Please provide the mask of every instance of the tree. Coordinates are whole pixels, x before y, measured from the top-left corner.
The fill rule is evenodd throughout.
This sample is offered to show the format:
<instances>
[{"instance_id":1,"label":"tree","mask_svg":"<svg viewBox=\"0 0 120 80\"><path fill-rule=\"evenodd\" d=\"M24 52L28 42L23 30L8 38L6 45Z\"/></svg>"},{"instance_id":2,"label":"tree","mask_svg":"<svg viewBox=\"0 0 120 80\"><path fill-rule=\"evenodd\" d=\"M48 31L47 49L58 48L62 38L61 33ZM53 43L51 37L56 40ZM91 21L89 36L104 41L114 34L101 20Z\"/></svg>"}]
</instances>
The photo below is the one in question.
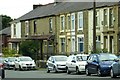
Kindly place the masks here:
<instances>
[{"instance_id":1,"label":"tree","mask_svg":"<svg viewBox=\"0 0 120 80\"><path fill-rule=\"evenodd\" d=\"M36 40L25 40L27 41L23 41L20 45L20 48L19 53L24 56L29 56L34 59L37 60L38 55L37 57L37 55L39 51L39 42Z\"/></svg>"},{"instance_id":2,"label":"tree","mask_svg":"<svg viewBox=\"0 0 120 80\"><path fill-rule=\"evenodd\" d=\"M9 27L10 27L10 23L13 19L9 16L5 15L0 15L2 18L2 29Z\"/></svg>"}]
</instances>

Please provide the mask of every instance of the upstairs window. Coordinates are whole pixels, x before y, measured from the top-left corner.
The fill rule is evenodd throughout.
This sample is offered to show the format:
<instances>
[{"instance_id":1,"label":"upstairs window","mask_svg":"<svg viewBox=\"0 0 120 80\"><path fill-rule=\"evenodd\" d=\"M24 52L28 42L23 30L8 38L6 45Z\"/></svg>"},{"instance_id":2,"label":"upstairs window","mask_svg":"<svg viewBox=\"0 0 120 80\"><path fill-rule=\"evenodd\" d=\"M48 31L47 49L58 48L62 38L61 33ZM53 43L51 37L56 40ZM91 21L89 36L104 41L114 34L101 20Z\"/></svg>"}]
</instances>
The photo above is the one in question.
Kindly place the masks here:
<instances>
[{"instance_id":1,"label":"upstairs window","mask_svg":"<svg viewBox=\"0 0 120 80\"><path fill-rule=\"evenodd\" d=\"M65 24L65 20L64 16L61 16L61 20L60 18L61 24L61 31L64 31Z\"/></svg>"},{"instance_id":2,"label":"upstairs window","mask_svg":"<svg viewBox=\"0 0 120 80\"><path fill-rule=\"evenodd\" d=\"M28 35L29 35L29 21L26 21L25 24L25 34Z\"/></svg>"},{"instance_id":3,"label":"upstairs window","mask_svg":"<svg viewBox=\"0 0 120 80\"><path fill-rule=\"evenodd\" d=\"M108 17L107 14L107 9L104 9L104 25L105 27L108 23L107 18Z\"/></svg>"},{"instance_id":4,"label":"upstairs window","mask_svg":"<svg viewBox=\"0 0 120 80\"><path fill-rule=\"evenodd\" d=\"M52 22L52 18L50 18L49 21L49 32L52 32L53 28Z\"/></svg>"},{"instance_id":5,"label":"upstairs window","mask_svg":"<svg viewBox=\"0 0 120 80\"><path fill-rule=\"evenodd\" d=\"M38 33L37 32L37 28L36 30L37 26L36 28L37 24L37 23L38 22L34 21L34 34Z\"/></svg>"},{"instance_id":6,"label":"upstairs window","mask_svg":"<svg viewBox=\"0 0 120 80\"><path fill-rule=\"evenodd\" d=\"M14 24L13 27L13 35L16 36L16 24Z\"/></svg>"},{"instance_id":7,"label":"upstairs window","mask_svg":"<svg viewBox=\"0 0 120 80\"><path fill-rule=\"evenodd\" d=\"M83 12L79 12L78 15L78 30L82 30L83 28Z\"/></svg>"},{"instance_id":8,"label":"upstairs window","mask_svg":"<svg viewBox=\"0 0 120 80\"><path fill-rule=\"evenodd\" d=\"M75 14L72 14L71 17L71 29L74 30L75 30Z\"/></svg>"},{"instance_id":9,"label":"upstairs window","mask_svg":"<svg viewBox=\"0 0 120 80\"><path fill-rule=\"evenodd\" d=\"M99 10L97 10L96 13L96 26L99 27Z\"/></svg>"},{"instance_id":10,"label":"upstairs window","mask_svg":"<svg viewBox=\"0 0 120 80\"><path fill-rule=\"evenodd\" d=\"M71 18L70 20L70 15L67 16L67 22L68 20L67 25L69 31L71 28L71 24L70 26L71 23L70 22Z\"/></svg>"},{"instance_id":11,"label":"upstairs window","mask_svg":"<svg viewBox=\"0 0 120 80\"><path fill-rule=\"evenodd\" d=\"M113 15L113 10L112 7L109 11L109 26L112 27L113 27L113 23L114 22L113 18L114 20Z\"/></svg>"}]
</instances>

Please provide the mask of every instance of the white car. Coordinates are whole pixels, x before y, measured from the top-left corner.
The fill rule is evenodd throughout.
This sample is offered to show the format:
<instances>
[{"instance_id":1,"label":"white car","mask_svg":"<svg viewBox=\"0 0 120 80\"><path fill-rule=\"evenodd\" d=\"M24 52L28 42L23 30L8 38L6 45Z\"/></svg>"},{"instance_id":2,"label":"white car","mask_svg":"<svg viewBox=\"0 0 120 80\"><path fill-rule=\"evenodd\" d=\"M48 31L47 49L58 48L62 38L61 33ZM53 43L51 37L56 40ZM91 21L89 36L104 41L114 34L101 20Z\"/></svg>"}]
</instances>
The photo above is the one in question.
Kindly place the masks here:
<instances>
[{"instance_id":1,"label":"white car","mask_svg":"<svg viewBox=\"0 0 120 80\"><path fill-rule=\"evenodd\" d=\"M87 61L88 55L84 54L79 54L75 55L71 55L69 56L67 61L66 64L67 73L70 74L71 72L82 73L80 72L85 72L85 66L87 63Z\"/></svg>"},{"instance_id":2,"label":"white car","mask_svg":"<svg viewBox=\"0 0 120 80\"><path fill-rule=\"evenodd\" d=\"M15 62L15 66L14 69L17 70L17 69L22 70L26 70L35 69L36 68L36 64L35 63L33 59L32 61L32 58L26 56L22 56L17 58L16 58Z\"/></svg>"},{"instance_id":3,"label":"white car","mask_svg":"<svg viewBox=\"0 0 120 80\"><path fill-rule=\"evenodd\" d=\"M49 58L46 64L47 66L47 73L49 73L51 71L57 72L60 71L66 71L66 66L67 56L61 55L55 55L57 56L53 56L49 57Z\"/></svg>"}]
</instances>

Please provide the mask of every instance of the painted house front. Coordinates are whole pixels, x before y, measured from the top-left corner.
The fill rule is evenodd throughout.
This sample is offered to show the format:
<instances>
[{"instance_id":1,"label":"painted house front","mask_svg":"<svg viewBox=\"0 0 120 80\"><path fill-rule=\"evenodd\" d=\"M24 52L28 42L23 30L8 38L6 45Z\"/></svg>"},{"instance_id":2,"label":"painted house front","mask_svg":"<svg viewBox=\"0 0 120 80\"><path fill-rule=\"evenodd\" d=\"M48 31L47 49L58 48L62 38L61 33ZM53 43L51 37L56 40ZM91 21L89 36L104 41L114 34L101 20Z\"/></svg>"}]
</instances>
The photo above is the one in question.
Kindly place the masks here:
<instances>
[{"instance_id":1,"label":"painted house front","mask_svg":"<svg viewBox=\"0 0 120 80\"><path fill-rule=\"evenodd\" d=\"M118 35L120 30L119 29L120 26L118 25L119 17L118 19L119 15L118 16L119 12L119 7L115 5L111 6L109 6L98 8L96 10L96 46L97 50L107 50L105 51L117 54L119 53L119 35ZM88 33L89 31L88 35L89 39L88 37L88 51L90 52L92 51L93 41L93 36L90 35L93 35L93 10L89 10L88 13Z\"/></svg>"},{"instance_id":2,"label":"painted house front","mask_svg":"<svg viewBox=\"0 0 120 80\"><path fill-rule=\"evenodd\" d=\"M9 40L10 48L16 50L18 53L19 49L19 44L21 40L21 22L17 21L13 22L11 24L11 39Z\"/></svg>"}]
</instances>

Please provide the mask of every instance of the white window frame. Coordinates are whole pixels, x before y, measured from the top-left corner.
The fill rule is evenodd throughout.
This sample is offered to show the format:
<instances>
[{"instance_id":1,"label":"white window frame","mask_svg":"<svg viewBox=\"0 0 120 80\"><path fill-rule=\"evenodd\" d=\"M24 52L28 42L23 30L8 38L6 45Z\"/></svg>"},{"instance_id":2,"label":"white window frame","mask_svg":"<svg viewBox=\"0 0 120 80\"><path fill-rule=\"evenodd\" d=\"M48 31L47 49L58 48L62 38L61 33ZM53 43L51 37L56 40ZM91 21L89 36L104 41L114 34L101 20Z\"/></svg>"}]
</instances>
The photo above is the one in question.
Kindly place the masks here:
<instances>
[{"instance_id":1,"label":"white window frame","mask_svg":"<svg viewBox=\"0 0 120 80\"><path fill-rule=\"evenodd\" d=\"M108 9L106 8L104 9L103 10L103 16L104 26L108 26L108 20L109 22L108 17ZM105 16L106 15L106 19L107 23L105 25L105 17L104 19ZM105 12L106 9L106 13Z\"/></svg>"},{"instance_id":2,"label":"white window frame","mask_svg":"<svg viewBox=\"0 0 120 80\"><path fill-rule=\"evenodd\" d=\"M16 31L17 27L16 29L16 23L14 23L13 26L13 36L16 37Z\"/></svg>"},{"instance_id":3,"label":"white window frame","mask_svg":"<svg viewBox=\"0 0 120 80\"><path fill-rule=\"evenodd\" d=\"M62 15L60 17L60 32L64 32L65 28L65 17L66 16ZM61 19L63 16L63 22ZM61 24L62 23L64 24ZM62 25L63 25L64 26L62 26ZM63 27L63 30L62 28Z\"/></svg>"},{"instance_id":4,"label":"white window frame","mask_svg":"<svg viewBox=\"0 0 120 80\"><path fill-rule=\"evenodd\" d=\"M71 31L75 31L75 13L72 13L71 16ZM73 19L74 21L74 26L72 23ZM72 27L72 25L73 25L73 26Z\"/></svg>"},{"instance_id":5,"label":"white window frame","mask_svg":"<svg viewBox=\"0 0 120 80\"><path fill-rule=\"evenodd\" d=\"M70 31L71 30L71 17L69 13L67 16L67 31ZM69 16L70 18L70 19L68 18ZM69 22L70 22L70 23L69 24ZM70 28L70 29L69 30L69 28Z\"/></svg>"},{"instance_id":6,"label":"white window frame","mask_svg":"<svg viewBox=\"0 0 120 80\"><path fill-rule=\"evenodd\" d=\"M25 35L29 35L29 21L25 21Z\"/></svg>"},{"instance_id":7,"label":"white window frame","mask_svg":"<svg viewBox=\"0 0 120 80\"><path fill-rule=\"evenodd\" d=\"M100 27L100 23L99 14L99 10L96 10L96 19L97 17L96 23L96 27Z\"/></svg>"},{"instance_id":8,"label":"white window frame","mask_svg":"<svg viewBox=\"0 0 120 80\"><path fill-rule=\"evenodd\" d=\"M83 12L78 12L78 30L83 30L83 24L84 24L83 17ZM80 23L81 21L82 19L82 23ZM82 26L80 26L81 24Z\"/></svg>"},{"instance_id":9,"label":"white window frame","mask_svg":"<svg viewBox=\"0 0 120 80\"><path fill-rule=\"evenodd\" d=\"M109 9L109 25L110 27L113 27L114 24L114 15L113 15L114 13L113 13L113 8L111 8ZM112 12L110 12L110 10L112 10ZM110 16L111 16L111 19L110 19ZM111 22L111 19L112 19L112 22ZM111 15L112 15L112 16Z\"/></svg>"},{"instance_id":10,"label":"white window frame","mask_svg":"<svg viewBox=\"0 0 120 80\"><path fill-rule=\"evenodd\" d=\"M84 50L84 35L81 35L77 36L77 52L78 50L79 52L78 47L79 49L78 45L79 46L78 44L80 43L83 43L83 52ZM79 41L79 38L83 39L81 40L83 41Z\"/></svg>"},{"instance_id":11,"label":"white window frame","mask_svg":"<svg viewBox=\"0 0 120 80\"><path fill-rule=\"evenodd\" d=\"M52 22L53 24L53 19L51 18L49 18L49 32L52 32L53 30L53 25ZM50 28L51 28L51 29L50 30Z\"/></svg>"}]
</instances>

